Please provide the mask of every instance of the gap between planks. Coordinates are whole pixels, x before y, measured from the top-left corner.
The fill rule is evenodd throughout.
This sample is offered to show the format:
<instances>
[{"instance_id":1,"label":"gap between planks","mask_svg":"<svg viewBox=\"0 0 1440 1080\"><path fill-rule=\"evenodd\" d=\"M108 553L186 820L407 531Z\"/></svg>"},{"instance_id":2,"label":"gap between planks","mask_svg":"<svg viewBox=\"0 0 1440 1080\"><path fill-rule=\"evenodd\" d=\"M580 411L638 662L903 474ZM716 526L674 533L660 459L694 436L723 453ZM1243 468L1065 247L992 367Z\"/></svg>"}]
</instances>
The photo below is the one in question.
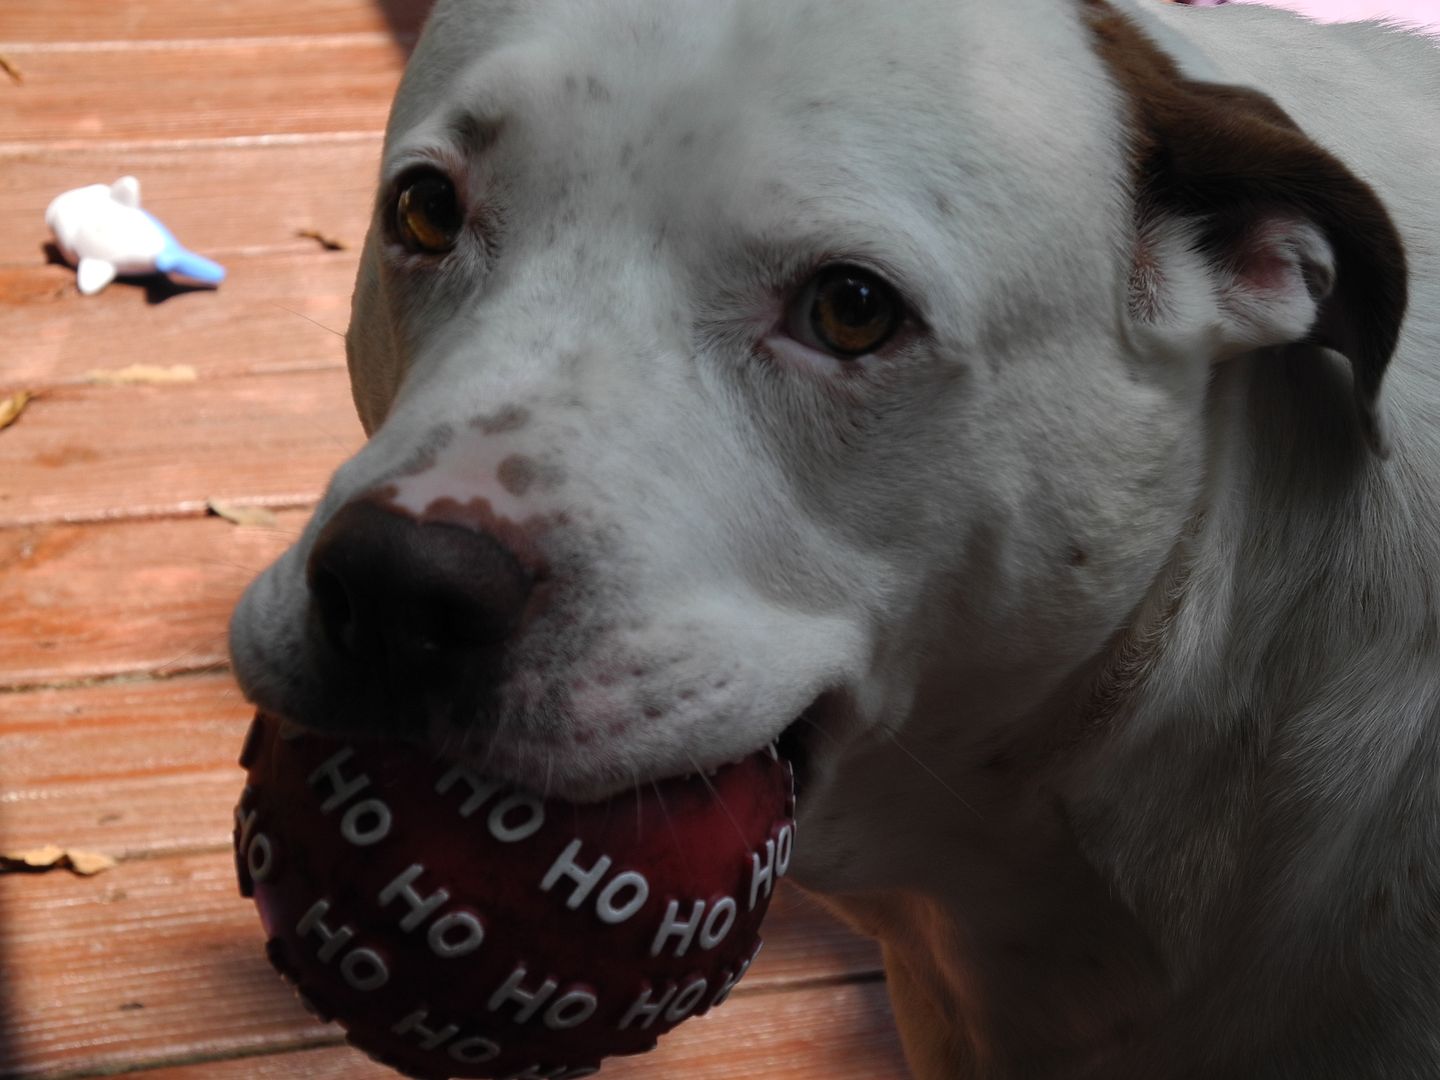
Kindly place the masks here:
<instances>
[{"instance_id":1,"label":"gap between planks","mask_svg":"<svg viewBox=\"0 0 1440 1080\"><path fill-rule=\"evenodd\" d=\"M349 46L372 47L389 44L408 51L418 36L412 33L397 35L382 31L359 31L344 33L320 34L242 35L222 37L124 39L85 41L23 42L0 42L0 50L12 58L48 54L102 53L128 53L159 51L183 51L202 52L209 49L296 48L341 48Z\"/></svg>"}]
</instances>

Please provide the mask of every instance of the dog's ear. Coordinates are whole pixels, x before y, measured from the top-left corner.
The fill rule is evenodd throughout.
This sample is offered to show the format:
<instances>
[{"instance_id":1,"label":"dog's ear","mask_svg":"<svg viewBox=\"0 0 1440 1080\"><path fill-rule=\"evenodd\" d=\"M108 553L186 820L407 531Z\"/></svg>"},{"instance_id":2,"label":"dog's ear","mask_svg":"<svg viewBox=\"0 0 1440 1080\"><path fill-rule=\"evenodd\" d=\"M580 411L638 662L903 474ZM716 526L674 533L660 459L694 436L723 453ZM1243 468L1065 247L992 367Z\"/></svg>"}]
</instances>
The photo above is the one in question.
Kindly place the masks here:
<instances>
[{"instance_id":1,"label":"dog's ear","mask_svg":"<svg viewBox=\"0 0 1440 1080\"><path fill-rule=\"evenodd\" d=\"M1101 54L1130 98L1137 243L1130 294L1133 317L1162 323L1169 311L1195 316L1197 303L1204 304L1216 359L1270 346L1305 344L1332 348L1350 361L1359 422L1370 447L1383 456L1387 449L1377 401L1384 372L1397 343L1407 300L1406 262L1401 238L1376 193L1334 156L1310 139L1272 99L1253 90L1190 80L1139 29L1101 0L1087 0L1086 9ZM1185 295L1198 287L1206 296Z\"/></svg>"}]
</instances>

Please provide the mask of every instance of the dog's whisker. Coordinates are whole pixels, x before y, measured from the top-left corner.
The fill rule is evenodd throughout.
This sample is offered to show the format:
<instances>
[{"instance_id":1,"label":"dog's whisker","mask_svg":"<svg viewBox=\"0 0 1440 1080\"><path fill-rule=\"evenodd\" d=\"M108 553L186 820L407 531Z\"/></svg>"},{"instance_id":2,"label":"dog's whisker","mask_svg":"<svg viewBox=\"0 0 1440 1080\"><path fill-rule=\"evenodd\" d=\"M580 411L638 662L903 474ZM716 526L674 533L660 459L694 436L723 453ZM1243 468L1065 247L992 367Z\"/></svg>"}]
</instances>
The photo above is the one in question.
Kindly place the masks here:
<instances>
[{"instance_id":1,"label":"dog's whisker","mask_svg":"<svg viewBox=\"0 0 1440 1080\"><path fill-rule=\"evenodd\" d=\"M150 666L150 673L165 673L181 664L190 657L196 656L225 643L227 639L227 632L221 632L203 637L186 649L164 661ZM225 656L193 669L197 671L226 669L229 665L228 651Z\"/></svg>"},{"instance_id":2,"label":"dog's whisker","mask_svg":"<svg viewBox=\"0 0 1440 1080\"><path fill-rule=\"evenodd\" d=\"M642 802L637 796L635 800L636 818L636 843L640 842L644 834L643 809ZM641 781L638 768L632 766L632 788L637 792L641 785Z\"/></svg>"},{"instance_id":3,"label":"dog's whisker","mask_svg":"<svg viewBox=\"0 0 1440 1080\"><path fill-rule=\"evenodd\" d=\"M978 818L982 816L975 807L971 804L937 773L918 755L905 745L897 732L890 728L882 725L881 730L900 751L963 806Z\"/></svg>"},{"instance_id":4,"label":"dog's whisker","mask_svg":"<svg viewBox=\"0 0 1440 1080\"><path fill-rule=\"evenodd\" d=\"M202 567L231 569L240 571L245 574L247 579L256 575L265 569L268 563L258 564L248 564L230 559L192 557L177 561L185 565Z\"/></svg>"},{"instance_id":5,"label":"dog's whisker","mask_svg":"<svg viewBox=\"0 0 1440 1080\"><path fill-rule=\"evenodd\" d=\"M674 822L670 814L659 783L652 779L651 786L660 809L661 815L672 838L675 850L683 855L684 848L679 835L675 828Z\"/></svg>"},{"instance_id":6,"label":"dog's whisker","mask_svg":"<svg viewBox=\"0 0 1440 1080\"><path fill-rule=\"evenodd\" d=\"M269 302L274 306L308 322L317 327L342 339L346 336L345 332L331 327L303 313L273 300Z\"/></svg>"},{"instance_id":7,"label":"dog's whisker","mask_svg":"<svg viewBox=\"0 0 1440 1080\"><path fill-rule=\"evenodd\" d=\"M823 737L837 745L840 741L833 731L829 730L812 717L803 714L798 718L811 729L818 733Z\"/></svg>"},{"instance_id":8,"label":"dog's whisker","mask_svg":"<svg viewBox=\"0 0 1440 1080\"><path fill-rule=\"evenodd\" d=\"M217 673L228 671L230 667L229 658L221 658L205 664L202 664L187 668L186 672L190 674L202 674Z\"/></svg>"},{"instance_id":9,"label":"dog's whisker","mask_svg":"<svg viewBox=\"0 0 1440 1080\"><path fill-rule=\"evenodd\" d=\"M248 532L261 533L280 536L292 540L298 540L304 532L303 528L288 528L277 525L247 524L241 527ZM308 508L295 508L299 509L310 509Z\"/></svg>"},{"instance_id":10,"label":"dog's whisker","mask_svg":"<svg viewBox=\"0 0 1440 1080\"><path fill-rule=\"evenodd\" d=\"M600 831L602 835L608 826L614 802L614 796L613 794L605 799L605 808ZM578 822L578 810L577 812L577 824Z\"/></svg>"},{"instance_id":11,"label":"dog's whisker","mask_svg":"<svg viewBox=\"0 0 1440 1080\"><path fill-rule=\"evenodd\" d=\"M506 725L506 717L502 711L495 725L495 729L486 743L485 750L477 767L482 776L487 774L497 746L504 734L504 729Z\"/></svg>"},{"instance_id":12,"label":"dog's whisker","mask_svg":"<svg viewBox=\"0 0 1440 1080\"><path fill-rule=\"evenodd\" d=\"M731 813L728 806L720 796L718 791L703 768L698 763L687 747L685 753L695 771L723 811L731 826L743 844L748 845L749 841L744 831Z\"/></svg>"},{"instance_id":13,"label":"dog's whisker","mask_svg":"<svg viewBox=\"0 0 1440 1080\"><path fill-rule=\"evenodd\" d=\"M451 704L446 722L441 727L440 736L435 745L435 754L438 759L452 758L460 755L463 751L467 733L460 716L461 702L457 700Z\"/></svg>"}]
</instances>

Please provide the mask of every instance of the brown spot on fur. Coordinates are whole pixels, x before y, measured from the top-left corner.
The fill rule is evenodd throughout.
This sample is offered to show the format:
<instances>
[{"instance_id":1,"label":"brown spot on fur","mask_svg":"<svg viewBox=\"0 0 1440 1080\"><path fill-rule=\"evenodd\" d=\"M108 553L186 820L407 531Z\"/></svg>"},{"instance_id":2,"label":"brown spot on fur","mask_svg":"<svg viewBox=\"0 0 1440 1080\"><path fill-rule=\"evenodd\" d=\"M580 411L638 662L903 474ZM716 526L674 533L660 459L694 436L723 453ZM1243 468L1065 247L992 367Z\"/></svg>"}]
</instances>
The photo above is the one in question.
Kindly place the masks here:
<instances>
[{"instance_id":1,"label":"brown spot on fur","mask_svg":"<svg viewBox=\"0 0 1440 1080\"><path fill-rule=\"evenodd\" d=\"M490 535L508 550L537 584L550 578L550 568L537 543L537 539L553 522L538 514L521 522L496 513L490 501L482 497L475 497L464 502L448 497L433 500L416 516L397 502L398 491L394 485L386 485L365 498L392 513L408 516L422 524L442 524L467 528Z\"/></svg>"},{"instance_id":2,"label":"brown spot on fur","mask_svg":"<svg viewBox=\"0 0 1440 1080\"><path fill-rule=\"evenodd\" d=\"M533 460L524 455L512 454L502 460L497 468L497 478L504 489L513 496L521 497L532 487L537 475L537 468Z\"/></svg>"},{"instance_id":3,"label":"brown spot on fur","mask_svg":"<svg viewBox=\"0 0 1440 1080\"><path fill-rule=\"evenodd\" d=\"M1312 334L1312 343L1335 349L1350 360L1355 374L1355 396L1364 432L1375 449L1384 447L1374 408L1384 372L1396 345L1407 303L1408 284L1403 242L1377 195L1339 160L1308 137L1274 100L1254 90L1188 79L1141 29L1103 0L1082 0L1081 7L1098 53L1127 99L1130 113L1131 171L1135 188L1137 223L1156 211L1180 212L1203 224L1205 249L1216 256L1242 238L1260 213L1298 213L1322 228L1337 257L1337 280Z\"/></svg>"},{"instance_id":4,"label":"brown spot on fur","mask_svg":"<svg viewBox=\"0 0 1440 1080\"><path fill-rule=\"evenodd\" d=\"M526 426L531 418L529 410L520 406L508 406L490 414L476 417L469 424L486 435L504 434L519 430Z\"/></svg>"}]
</instances>

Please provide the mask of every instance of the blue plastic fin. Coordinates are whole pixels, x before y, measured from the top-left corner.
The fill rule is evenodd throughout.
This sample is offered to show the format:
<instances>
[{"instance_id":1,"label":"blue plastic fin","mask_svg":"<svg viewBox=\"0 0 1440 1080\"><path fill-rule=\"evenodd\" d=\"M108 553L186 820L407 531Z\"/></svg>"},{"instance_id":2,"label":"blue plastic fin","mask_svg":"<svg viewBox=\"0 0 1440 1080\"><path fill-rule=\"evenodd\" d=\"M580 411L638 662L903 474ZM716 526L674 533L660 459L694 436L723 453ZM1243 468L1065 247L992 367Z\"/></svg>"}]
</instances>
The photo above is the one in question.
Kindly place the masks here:
<instances>
[{"instance_id":1,"label":"blue plastic fin","mask_svg":"<svg viewBox=\"0 0 1440 1080\"><path fill-rule=\"evenodd\" d=\"M163 274L180 276L209 285L219 285L226 276L226 269L219 264L177 245L168 247L157 256L155 268Z\"/></svg>"}]
</instances>

